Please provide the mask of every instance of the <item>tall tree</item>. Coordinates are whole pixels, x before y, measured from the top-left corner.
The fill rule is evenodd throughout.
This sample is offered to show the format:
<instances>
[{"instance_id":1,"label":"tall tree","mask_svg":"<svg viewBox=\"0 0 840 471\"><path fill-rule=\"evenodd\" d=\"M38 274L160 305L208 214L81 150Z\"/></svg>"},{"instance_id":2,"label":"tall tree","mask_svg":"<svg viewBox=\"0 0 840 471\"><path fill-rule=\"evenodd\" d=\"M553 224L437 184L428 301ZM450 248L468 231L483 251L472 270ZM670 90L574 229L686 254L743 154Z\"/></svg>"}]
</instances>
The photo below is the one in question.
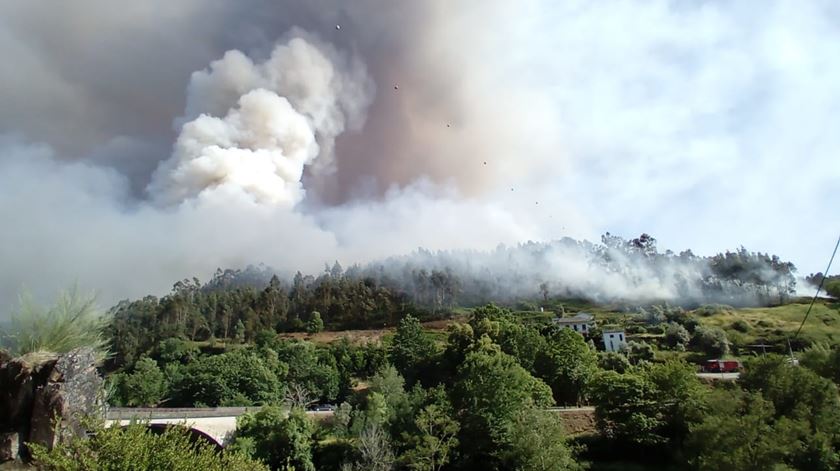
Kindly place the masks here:
<instances>
[{"instance_id":1,"label":"tall tree","mask_svg":"<svg viewBox=\"0 0 840 471\"><path fill-rule=\"evenodd\" d=\"M400 323L397 329L389 351L389 356L393 364L405 379L408 385L413 385L419 378L423 370L436 353L436 348L433 340L426 336L418 319L408 314Z\"/></svg>"},{"instance_id":2,"label":"tall tree","mask_svg":"<svg viewBox=\"0 0 840 471\"><path fill-rule=\"evenodd\" d=\"M551 388L556 402L563 404L579 404L585 399L587 387L597 369L597 354L586 342L580 334L569 329L557 329L548 336L545 348L537 356L535 363L535 368L538 374Z\"/></svg>"},{"instance_id":3,"label":"tall tree","mask_svg":"<svg viewBox=\"0 0 840 471\"><path fill-rule=\"evenodd\" d=\"M273 469L304 471L316 471L312 459L312 425L304 411L298 408L294 408L287 414L278 407L272 406L267 406L252 414L245 414L238 419L237 428L232 446L234 450L241 450L266 463Z\"/></svg>"},{"instance_id":4,"label":"tall tree","mask_svg":"<svg viewBox=\"0 0 840 471\"><path fill-rule=\"evenodd\" d=\"M451 391L452 402L458 412L462 426L459 436L461 454L468 464L475 465L482 463L489 469L504 469L504 454L509 447L512 439L513 425L517 413L527 407L545 407L553 404L550 388L541 381L533 377L519 365L513 357L503 352L484 335L473 351L467 354L457 373L455 383Z\"/></svg>"}]
</instances>

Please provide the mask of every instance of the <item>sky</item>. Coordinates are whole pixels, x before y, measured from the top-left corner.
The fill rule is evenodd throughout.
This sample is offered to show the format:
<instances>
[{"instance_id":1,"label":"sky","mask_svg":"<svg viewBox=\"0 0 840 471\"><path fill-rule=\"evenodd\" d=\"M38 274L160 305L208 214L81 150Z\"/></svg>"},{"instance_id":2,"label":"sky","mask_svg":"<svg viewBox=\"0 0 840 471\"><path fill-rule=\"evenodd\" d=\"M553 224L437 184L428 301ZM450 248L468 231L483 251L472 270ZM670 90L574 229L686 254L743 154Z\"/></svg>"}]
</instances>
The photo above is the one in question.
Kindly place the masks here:
<instances>
[{"instance_id":1,"label":"sky","mask_svg":"<svg viewBox=\"0 0 840 471\"><path fill-rule=\"evenodd\" d=\"M570 237L595 240L606 231L628 237L650 232L664 249L707 255L743 246L794 261L801 275L823 270L840 228L840 160L836 115L840 109L840 5L832 1L502 1L427 2L218 0L150 1L125 4L96 0L61 4L8 0L0 4L0 122L0 311L13 304L23 288L42 298L74 284L97 291L105 304L124 298L166 293L175 280L194 275L206 280L216 268L264 263L283 271L321 271L325 262L361 263L418 249L491 249L499 245Z\"/></svg>"}]
</instances>

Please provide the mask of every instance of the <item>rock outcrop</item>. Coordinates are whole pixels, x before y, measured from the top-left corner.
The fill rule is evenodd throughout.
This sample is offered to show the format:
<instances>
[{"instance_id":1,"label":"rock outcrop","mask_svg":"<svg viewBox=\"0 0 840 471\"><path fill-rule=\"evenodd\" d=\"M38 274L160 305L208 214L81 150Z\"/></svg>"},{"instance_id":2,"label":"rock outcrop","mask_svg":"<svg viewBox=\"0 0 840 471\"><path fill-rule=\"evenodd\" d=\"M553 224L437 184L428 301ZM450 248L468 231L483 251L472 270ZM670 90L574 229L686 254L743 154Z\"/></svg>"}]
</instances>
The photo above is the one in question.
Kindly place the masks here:
<instances>
[{"instance_id":1,"label":"rock outcrop","mask_svg":"<svg viewBox=\"0 0 840 471\"><path fill-rule=\"evenodd\" d=\"M96 352L89 348L82 348L60 355L38 352L16 358L0 355L0 463L11 460L24 458L28 455L24 444L31 442L51 447L65 437L83 434L85 430L82 423L85 417L104 418L105 410L103 381L96 371Z\"/></svg>"}]
</instances>

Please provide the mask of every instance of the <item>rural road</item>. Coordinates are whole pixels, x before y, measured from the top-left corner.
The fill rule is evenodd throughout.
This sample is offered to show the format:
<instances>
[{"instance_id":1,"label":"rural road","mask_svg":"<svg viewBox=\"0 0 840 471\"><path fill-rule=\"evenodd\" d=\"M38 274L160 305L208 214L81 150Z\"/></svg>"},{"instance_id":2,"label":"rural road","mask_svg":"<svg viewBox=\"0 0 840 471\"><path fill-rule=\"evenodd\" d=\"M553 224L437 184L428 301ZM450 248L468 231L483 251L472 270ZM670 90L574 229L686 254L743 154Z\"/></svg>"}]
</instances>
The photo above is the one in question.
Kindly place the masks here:
<instances>
[{"instance_id":1,"label":"rural road","mask_svg":"<svg viewBox=\"0 0 840 471\"><path fill-rule=\"evenodd\" d=\"M738 379L740 375L738 372L734 372L730 373L697 373L697 377L705 379L722 380L726 380L733 381Z\"/></svg>"}]
</instances>

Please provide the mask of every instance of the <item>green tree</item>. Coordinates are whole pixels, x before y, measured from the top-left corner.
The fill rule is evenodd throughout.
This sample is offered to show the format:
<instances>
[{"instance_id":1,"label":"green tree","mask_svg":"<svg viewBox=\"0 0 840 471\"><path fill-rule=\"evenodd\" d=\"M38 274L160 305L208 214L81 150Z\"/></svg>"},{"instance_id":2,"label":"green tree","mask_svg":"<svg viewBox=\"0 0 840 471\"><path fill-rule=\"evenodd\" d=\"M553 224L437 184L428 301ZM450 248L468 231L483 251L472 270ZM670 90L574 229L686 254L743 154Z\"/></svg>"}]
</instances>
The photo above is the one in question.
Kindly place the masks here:
<instances>
[{"instance_id":1,"label":"green tree","mask_svg":"<svg viewBox=\"0 0 840 471\"><path fill-rule=\"evenodd\" d=\"M600 432L609 439L645 445L662 443L663 438L655 432L664 424L657 413L655 393L653 386L646 377L636 372L630 372L622 374L612 371L604 371L596 375L591 385L590 397L595 407L596 423Z\"/></svg>"},{"instance_id":2,"label":"green tree","mask_svg":"<svg viewBox=\"0 0 840 471\"><path fill-rule=\"evenodd\" d=\"M675 322L670 322L665 331L665 337L664 339L665 343L668 347L682 351L690 341L690 335L687 329L681 325Z\"/></svg>"},{"instance_id":3,"label":"green tree","mask_svg":"<svg viewBox=\"0 0 840 471\"><path fill-rule=\"evenodd\" d=\"M717 327L712 327L698 326L694 331L691 341L691 345L710 356L716 357L720 357L729 353L730 348L730 344L725 332L721 329Z\"/></svg>"},{"instance_id":4,"label":"green tree","mask_svg":"<svg viewBox=\"0 0 840 471\"><path fill-rule=\"evenodd\" d=\"M840 349L831 347L824 344L814 344L803 352L800 358L800 364L805 367L810 369L822 377L830 379L836 384L840 384Z\"/></svg>"},{"instance_id":5,"label":"green tree","mask_svg":"<svg viewBox=\"0 0 840 471\"><path fill-rule=\"evenodd\" d=\"M626 351L632 364L638 364L642 362L652 361L655 357L655 353L652 346L646 342L642 341L629 341L626 346Z\"/></svg>"},{"instance_id":6,"label":"green tree","mask_svg":"<svg viewBox=\"0 0 840 471\"><path fill-rule=\"evenodd\" d=\"M436 348L432 339L425 335L418 319L409 315L400 321L389 351L391 362L405 379L406 383L411 386L419 379L422 371L436 354Z\"/></svg>"},{"instance_id":7,"label":"green tree","mask_svg":"<svg viewBox=\"0 0 840 471\"><path fill-rule=\"evenodd\" d=\"M452 416L452 411L438 404L430 404L421 409L414 420L417 432L408 438L410 449L403 455L402 459L410 469L421 471L438 471L448 463L452 453L458 445L458 440L457 436L461 426Z\"/></svg>"},{"instance_id":8,"label":"green tree","mask_svg":"<svg viewBox=\"0 0 840 471\"><path fill-rule=\"evenodd\" d=\"M163 471L269 471L265 465L230 449L220 453L208 443L193 442L184 428L172 426L162 434L152 433L144 423L137 423L124 427L110 427L92 426L90 438L71 438L50 449L34 444L27 444L39 469L55 471L111 471L134 470Z\"/></svg>"},{"instance_id":9,"label":"green tree","mask_svg":"<svg viewBox=\"0 0 840 471\"><path fill-rule=\"evenodd\" d=\"M307 333L314 334L320 332L324 330L324 323L319 312L313 311L310 318L307 324Z\"/></svg>"},{"instance_id":10,"label":"green tree","mask_svg":"<svg viewBox=\"0 0 840 471\"><path fill-rule=\"evenodd\" d=\"M697 378L692 367L682 362L671 361L663 364L653 364L631 370L623 374L607 370L597 375L592 385L592 399L595 406L596 420L599 429L606 437L622 442L639 445L657 445L669 442L672 449L680 449L691 425L700 421L705 407L705 389Z\"/></svg>"},{"instance_id":11,"label":"green tree","mask_svg":"<svg viewBox=\"0 0 840 471\"><path fill-rule=\"evenodd\" d=\"M511 447L507 457L510 469L533 471L569 471L582 469L575 459L566 434L561 421L554 413L531 408L522 410L514 419Z\"/></svg>"},{"instance_id":12,"label":"green tree","mask_svg":"<svg viewBox=\"0 0 840 471\"><path fill-rule=\"evenodd\" d=\"M167 363L177 362L186 364L196 359L199 355L199 350L189 342L179 338L172 337L159 342L156 351L156 357L159 361L161 366Z\"/></svg>"},{"instance_id":13,"label":"green tree","mask_svg":"<svg viewBox=\"0 0 840 471\"><path fill-rule=\"evenodd\" d=\"M153 359L147 358L141 358L135 365L133 372L122 377L117 385L122 402L126 405L134 407L152 407L158 405L164 398L168 391L168 382L164 374Z\"/></svg>"},{"instance_id":14,"label":"green tree","mask_svg":"<svg viewBox=\"0 0 840 471\"><path fill-rule=\"evenodd\" d=\"M233 450L239 450L266 463L274 469L301 471L314 471L315 467L312 460L312 424L302 409L294 408L287 414L277 406L266 406L255 413L242 415L237 421L237 429L231 446Z\"/></svg>"},{"instance_id":15,"label":"green tree","mask_svg":"<svg viewBox=\"0 0 840 471\"><path fill-rule=\"evenodd\" d=\"M504 461L504 454L512 441L513 423L518 412L527 407L546 407L553 404L551 389L541 381L533 377L519 365L514 358L500 351L499 347L491 342L487 336L483 336L474 350L467 354L456 375L456 380L451 392L452 401L460 417L461 429L459 438L461 454L468 463L482 463L491 469L502 469Z\"/></svg>"},{"instance_id":16,"label":"green tree","mask_svg":"<svg viewBox=\"0 0 840 471\"><path fill-rule=\"evenodd\" d=\"M276 344L278 357L281 362L288 366L288 373L285 379L287 383L294 383L306 389L313 399L324 401L333 401L338 397L340 379L335 359L328 349L320 348L311 342L303 341L284 341Z\"/></svg>"},{"instance_id":17,"label":"green tree","mask_svg":"<svg viewBox=\"0 0 840 471\"><path fill-rule=\"evenodd\" d=\"M276 374L264 358L244 349L217 355L202 357L186 366L182 379L173 388L174 402L178 405L188 405L203 404L207 406L264 404L278 402L282 397L284 391Z\"/></svg>"},{"instance_id":18,"label":"green tree","mask_svg":"<svg viewBox=\"0 0 840 471\"><path fill-rule=\"evenodd\" d=\"M773 404L777 416L783 416L794 419L801 419L809 422L815 430L823 430L834 429L834 424L840 424L840 400L837 393L837 387L830 381L820 377L811 370L794 366L789 363L786 357L775 355L754 358L746 364L745 372L741 374L740 382L747 391L762 392L763 397ZM837 431L840 437L840 428Z\"/></svg>"},{"instance_id":19,"label":"green tree","mask_svg":"<svg viewBox=\"0 0 840 471\"><path fill-rule=\"evenodd\" d=\"M744 394L740 390L730 391L721 390L714 394L711 402L710 413L702 422L692 427L687 445L690 464L700 470L712 469L738 471L784 469L784 458L795 446L795 442L784 427L777 428L773 426L774 409L771 403L762 398L760 394Z\"/></svg>"},{"instance_id":20,"label":"green tree","mask_svg":"<svg viewBox=\"0 0 840 471\"><path fill-rule=\"evenodd\" d=\"M562 404L578 404L584 400L587 387L597 369L597 354L589 346L581 335L569 329L557 329L548 337L545 349L537 355L535 367L538 374L551 388L556 402Z\"/></svg>"},{"instance_id":21,"label":"green tree","mask_svg":"<svg viewBox=\"0 0 840 471\"><path fill-rule=\"evenodd\" d=\"M387 365L381 371L369 379L369 391L380 394L387 407L388 413L387 422L393 424L401 418L408 418L413 415L409 401L409 397L404 388L404 380L392 365Z\"/></svg>"},{"instance_id":22,"label":"green tree","mask_svg":"<svg viewBox=\"0 0 840 471\"><path fill-rule=\"evenodd\" d=\"M840 403L836 385L806 368L791 365L784 356L769 355L754 359L748 362L740 380L747 391L759 394L772 405L773 417L772 425L777 434L785 434L787 443L791 444L792 450L785 458L785 462L798 469L836 469L840 461Z\"/></svg>"},{"instance_id":23,"label":"green tree","mask_svg":"<svg viewBox=\"0 0 840 471\"><path fill-rule=\"evenodd\" d=\"M824 286L826 293L835 298L840 298L840 279L834 279L836 280L827 281Z\"/></svg>"},{"instance_id":24,"label":"green tree","mask_svg":"<svg viewBox=\"0 0 840 471\"><path fill-rule=\"evenodd\" d=\"M623 373L630 369L631 365L627 357L623 354L612 352L602 352L598 354L598 367L603 370L611 370L619 373Z\"/></svg>"}]
</instances>

